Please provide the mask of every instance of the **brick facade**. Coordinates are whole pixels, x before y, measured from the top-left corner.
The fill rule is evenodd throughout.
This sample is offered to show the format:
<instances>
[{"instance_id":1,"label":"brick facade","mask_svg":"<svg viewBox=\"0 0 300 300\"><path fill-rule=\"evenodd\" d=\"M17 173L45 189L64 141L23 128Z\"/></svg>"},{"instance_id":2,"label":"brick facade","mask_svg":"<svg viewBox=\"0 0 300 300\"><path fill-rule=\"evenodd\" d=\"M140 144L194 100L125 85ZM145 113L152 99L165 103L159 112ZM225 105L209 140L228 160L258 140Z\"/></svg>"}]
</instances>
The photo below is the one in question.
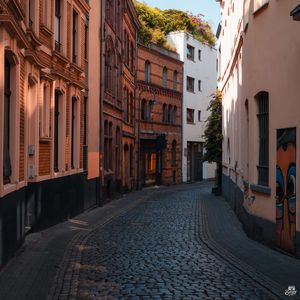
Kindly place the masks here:
<instances>
[{"instance_id":1,"label":"brick facade","mask_svg":"<svg viewBox=\"0 0 300 300\"><path fill-rule=\"evenodd\" d=\"M151 44L147 47L142 45L138 45L137 99L138 103L137 112L137 121L139 123L139 177L141 180L140 185L165 184L181 183L182 131L182 73L183 65L176 53L158 47Z\"/></svg>"}]
</instances>

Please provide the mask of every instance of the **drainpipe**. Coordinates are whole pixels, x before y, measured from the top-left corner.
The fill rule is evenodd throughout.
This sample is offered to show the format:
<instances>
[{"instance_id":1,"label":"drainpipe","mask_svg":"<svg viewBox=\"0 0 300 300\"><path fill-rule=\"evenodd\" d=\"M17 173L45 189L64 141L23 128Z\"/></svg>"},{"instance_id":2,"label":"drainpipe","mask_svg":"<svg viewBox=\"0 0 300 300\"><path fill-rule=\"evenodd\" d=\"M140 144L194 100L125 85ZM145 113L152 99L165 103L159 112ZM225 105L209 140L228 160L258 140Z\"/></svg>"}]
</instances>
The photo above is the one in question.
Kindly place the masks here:
<instances>
[{"instance_id":1,"label":"drainpipe","mask_svg":"<svg viewBox=\"0 0 300 300\"><path fill-rule=\"evenodd\" d=\"M103 125L103 79L102 81L103 75L102 68L103 64L102 62L103 56L103 52L104 30L104 21L103 23L104 18L103 14L104 10L104 2L105 1L101 0L100 11L100 31L99 35L100 47L100 71L99 69L100 77L100 87L99 104L100 102L99 109L99 123L100 127L99 134L99 156L100 154L99 161L99 182L100 186L98 187L100 191L99 190L99 194L98 205L100 205L103 198L103 158L102 160L103 152L103 143L102 139Z\"/></svg>"},{"instance_id":2,"label":"drainpipe","mask_svg":"<svg viewBox=\"0 0 300 300\"><path fill-rule=\"evenodd\" d=\"M135 142L135 146L139 145L138 144L139 136L137 136L136 127L136 110L137 104L136 106L136 101L137 79L138 59L138 29L136 32L136 40L135 44L136 50L135 64L136 68L135 68L134 87L135 85L134 92L134 130ZM140 159L138 154L137 156L137 152L135 147L134 156L134 160L135 164L134 165L135 167L136 185L138 184L139 172L139 167ZM138 185L136 188L138 189Z\"/></svg>"}]
</instances>

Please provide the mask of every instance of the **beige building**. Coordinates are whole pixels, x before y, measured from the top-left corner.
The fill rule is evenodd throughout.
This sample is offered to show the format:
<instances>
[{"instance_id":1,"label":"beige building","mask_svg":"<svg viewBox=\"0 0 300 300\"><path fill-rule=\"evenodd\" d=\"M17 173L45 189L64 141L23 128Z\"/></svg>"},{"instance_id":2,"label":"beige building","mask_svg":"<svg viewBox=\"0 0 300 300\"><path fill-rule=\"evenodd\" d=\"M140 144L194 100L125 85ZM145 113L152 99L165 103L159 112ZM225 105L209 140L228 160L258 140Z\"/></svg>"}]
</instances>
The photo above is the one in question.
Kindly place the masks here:
<instances>
[{"instance_id":1,"label":"beige building","mask_svg":"<svg viewBox=\"0 0 300 300\"><path fill-rule=\"evenodd\" d=\"M299 74L300 64L300 24L294 21L290 13L299 3L295 0L284 1L250 0L220 1L222 20L219 30L219 88L223 94L223 193L244 224L249 234L258 239L275 244L284 250L291 252L300 251L300 196L299 171L296 167L299 163L300 155L299 147L300 135Z\"/></svg>"}]
</instances>

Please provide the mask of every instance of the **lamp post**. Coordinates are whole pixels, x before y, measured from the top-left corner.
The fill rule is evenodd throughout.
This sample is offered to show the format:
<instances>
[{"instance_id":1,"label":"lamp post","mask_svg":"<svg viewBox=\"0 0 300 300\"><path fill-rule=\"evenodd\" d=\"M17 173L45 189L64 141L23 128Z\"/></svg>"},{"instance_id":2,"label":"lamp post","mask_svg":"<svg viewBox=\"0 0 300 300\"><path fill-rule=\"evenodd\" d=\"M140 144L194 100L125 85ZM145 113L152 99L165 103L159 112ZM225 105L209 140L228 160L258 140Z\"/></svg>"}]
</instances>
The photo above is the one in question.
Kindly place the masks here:
<instances>
[{"instance_id":1,"label":"lamp post","mask_svg":"<svg viewBox=\"0 0 300 300\"><path fill-rule=\"evenodd\" d=\"M156 102L156 96L154 90L151 90L149 84L146 89L144 89L139 93L138 100L139 103L138 108L138 153L137 172L137 189L140 189L140 132L141 114L141 97L144 92L152 93L153 99L150 100L155 106Z\"/></svg>"}]
</instances>

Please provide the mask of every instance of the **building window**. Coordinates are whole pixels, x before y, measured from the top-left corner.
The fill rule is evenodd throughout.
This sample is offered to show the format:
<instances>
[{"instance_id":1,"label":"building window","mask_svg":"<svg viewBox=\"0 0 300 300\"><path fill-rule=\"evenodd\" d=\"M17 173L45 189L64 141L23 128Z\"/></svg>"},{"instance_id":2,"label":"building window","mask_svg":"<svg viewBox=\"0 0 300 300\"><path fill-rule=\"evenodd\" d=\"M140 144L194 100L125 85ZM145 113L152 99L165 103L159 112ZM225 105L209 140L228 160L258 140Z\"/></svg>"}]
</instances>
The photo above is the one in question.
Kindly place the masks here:
<instances>
[{"instance_id":1,"label":"building window","mask_svg":"<svg viewBox=\"0 0 300 300\"><path fill-rule=\"evenodd\" d=\"M109 155L108 158L109 160L108 165L110 170L114 169L113 168L112 165L113 161L113 157L112 144L112 137L113 139L112 132L113 128L111 127L113 127L112 122L109 123L108 140L108 145L109 149L108 154Z\"/></svg>"},{"instance_id":2,"label":"building window","mask_svg":"<svg viewBox=\"0 0 300 300\"><path fill-rule=\"evenodd\" d=\"M123 109L124 113L124 121L128 123L129 121L129 101L128 96L129 98L129 93L127 89L125 87L124 90L124 105Z\"/></svg>"},{"instance_id":3,"label":"building window","mask_svg":"<svg viewBox=\"0 0 300 300\"><path fill-rule=\"evenodd\" d=\"M115 169L116 177L118 178L120 175L120 127L117 127L116 130L116 137L115 154Z\"/></svg>"},{"instance_id":4,"label":"building window","mask_svg":"<svg viewBox=\"0 0 300 300\"><path fill-rule=\"evenodd\" d=\"M177 144L176 140L173 140L172 145L172 166L175 167L176 165L176 148Z\"/></svg>"},{"instance_id":5,"label":"building window","mask_svg":"<svg viewBox=\"0 0 300 300\"><path fill-rule=\"evenodd\" d=\"M177 86L178 76L178 72L176 71L174 71L173 76L173 88L176 92L177 90Z\"/></svg>"},{"instance_id":6,"label":"building window","mask_svg":"<svg viewBox=\"0 0 300 300\"><path fill-rule=\"evenodd\" d=\"M84 39L85 37L84 42L84 55L85 61L88 61L88 27L89 26L85 25L85 34Z\"/></svg>"},{"instance_id":7,"label":"building window","mask_svg":"<svg viewBox=\"0 0 300 300\"><path fill-rule=\"evenodd\" d=\"M116 1L112 0L107 0L106 3L106 18L110 23L111 26L113 26L114 18L114 2Z\"/></svg>"},{"instance_id":8,"label":"building window","mask_svg":"<svg viewBox=\"0 0 300 300\"><path fill-rule=\"evenodd\" d=\"M107 170L109 169L109 162L108 164L109 158L109 145L108 141L109 131L109 125L107 119L104 123L104 169Z\"/></svg>"},{"instance_id":9,"label":"building window","mask_svg":"<svg viewBox=\"0 0 300 300\"><path fill-rule=\"evenodd\" d=\"M48 26L46 27L51 28L51 14L49 14L49 11L51 11L51 2L53 1L48 0L44 0L43 3L43 25Z\"/></svg>"},{"instance_id":10,"label":"building window","mask_svg":"<svg viewBox=\"0 0 300 300\"><path fill-rule=\"evenodd\" d=\"M77 63L78 49L78 15L76 11L74 9L73 11L73 16L72 33L72 61L73 63Z\"/></svg>"},{"instance_id":11,"label":"building window","mask_svg":"<svg viewBox=\"0 0 300 300\"><path fill-rule=\"evenodd\" d=\"M55 45L55 49L57 52L61 52L62 48L61 50L61 0L55 0L55 16L54 31Z\"/></svg>"},{"instance_id":12,"label":"building window","mask_svg":"<svg viewBox=\"0 0 300 300\"><path fill-rule=\"evenodd\" d=\"M78 152L78 148L80 143L78 138L79 128L78 129L79 121L79 117L78 100L76 97L72 97L71 108L71 167L72 169L80 167L78 165L78 159L77 159L79 154Z\"/></svg>"},{"instance_id":13,"label":"building window","mask_svg":"<svg viewBox=\"0 0 300 300\"><path fill-rule=\"evenodd\" d=\"M11 136L10 128L11 106L11 66L9 61L5 57L5 63L4 86L4 112L3 117L4 115L3 142L3 184L7 184L10 183L10 178L12 174L11 158L10 151L10 134Z\"/></svg>"},{"instance_id":14,"label":"building window","mask_svg":"<svg viewBox=\"0 0 300 300\"><path fill-rule=\"evenodd\" d=\"M117 15L116 22L117 32L118 36L121 36L122 31L121 24L122 19L121 12L122 12L121 3L122 2L118 1L117 6Z\"/></svg>"},{"instance_id":15,"label":"building window","mask_svg":"<svg viewBox=\"0 0 300 300\"><path fill-rule=\"evenodd\" d=\"M116 81L116 90L117 100L117 104L120 108L122 105L122 62L121 55L118 55L118 60L116 74L117 72Z\"/></svg>"},{"instance_id":16,"label":"building window","mask_svg":"<svg viewBox=\"0 0 300 300\"><path fill-rule=\"evenodd\" d=\"M114 66L114 53L112 52L111 47L107 46L105 61L105 90L110 92L113 93L114 93L114 78L113 74Z\"/></svg>"},{"instance_id":17,"label":"building window","mask_svg":"<svg viewBox=\"0 0 300 300\"><path fill-rule=\"evenodd\" d=\"M29 28L33 30L34 29L35 15L35 11L36 7L35 4L35 0L29 0L28 3L28 20Z\"/></svg>"},{"instance_id":18,"label":"building window","mask_svg":"<svg viewBox=\"0 0 300 300\"><path fill-rule=\"evenodd\" d=\"M134 45L131 41L130 46L130 50L131 48L130 54L131 62L130 66L131 64L131 72L134 72Z\"/></svg>"},{"instance_id":19,"label":"building window","mask_svg":"<svg viewBox=\"0 0 300 300\"><path fill-rule=\"evenodd\" d=\"M268 186L269 176L269 96L267 92L261 92L257 94L256 98L258 102L258 111L257 118L258 116L259 134L259 165L257 166L258 172L258 185Z\"/></svg>"},{"instance_id":20,"label":"building window","mask_svg":"<svg viewBox=\"0 0 300 300\"><path fill-rule=\"evenodd\" d=\"M191 77L187 76L187 91L192 92L194 92L194 83L195 79Z\"/></svg>"},{"instance_id":21,"label":"building window","mask_svg":"<svg viewBox=\"0 0 300 300\"><path fill-rule=\"evenodd\" d=\"M145 63L145 81L149 83L150 83L151 79L150 81L151 77L151 65L149 61L147 60Z\"/></svg>"},{"instance_id":22,"label":"building window","mask_svg":"<svg viewBox=\"0 0 300 300\"><path fill-rule=\"evenodd\" d=\"M133 95L134 94L130 93L130 124L133 125L134 121L134 104Z\"/></svg>"},{"instance_id":23,"label":"building window","mask_svg":"<svg viewBox=\"0 0 300 300\"><path fill-rule=\"evenodd\" d=\"M202 60L202 56L201 58L202 54L202 51L200 50L198 50L198 60L201 61Z\"/></svg>"},{"instance_id":24,"label":"building window","mask_svg":"<svg viewBox=\"0 0 300 300\"><path fill-rule=\"evenodd\" d=\"M55 91L55 97L54 102L55 100L54 107L54 171L57 172L60 170L60 164L59 160L60 156L60 152L61 144L60 139L61 135L61 131L62 125L61 127L62 117L62 95L60 91L56 90Z\"/></svg>"},{"instance_id":25,"label":"building window","mask_svg":"<svg viewBox=\"0 0 300 300\"><path fill-rule=\"evenodd\" d=\"M134 158L133 154L134 152L133 145L131 145L130 148L130 177L132 178L134 175L134 165L133 161L134 163Z\"/></svg>"},{"instance_id":26,"label":"building window","mask_svg":"<svg viewBox=\"0 0 300 300\"><path fill-rule=\"evenodd\" d=\"M124 59L125 63L129 68L129 36L126 30L124 30L124 57L125 55Z\"/></svg>"},{"instance_id":27,"label":"building window","mask_svg":"<svg viewBox=\"0 0 300 300\"><path fill-rule=\"evenodd\" d=\"M189 109L189 108L186 110L187 114L187 123L192 124L194 124L194 109Z\"/></svg>"},{"instance_id":28,"label":"building window","mask_svg":"<svg viewBox=\"0 0 300 300\"><path fill-rule=\"evenodd\" d=\"M172 109L172 105L169 105L168 108L168 117L167 121L168 123L172 123L172 118L173 114Z\"/></svg>"},{"instance_id":29,"label":"building window","mask_svg":"<svg viewBox=\"0 0 300 300\"><path fill-rule=\"evenodd\" d=\"M198 121L201 122L201 111L199 109L198 114Z\"/></svg>"},{"instance_id":30,"label":"building window","mask_svg":"<svg viewBox=\"0 0 300 300\"><path fill-rule=\"evenodd\" d=\"M83 157L84 155L83 162L83 168L86 172L88 168L88 98L86 97L84 97L84 101L83 116L84 127L83 128L83 144L84 150Z\"/></svg>"},{"instance_id":31,"label":"building window","mask_svg":"<svg viewBox=\"0 0 300 300\"><path fill-rule=\"evenodd\" d=\"M201 80L198 80L198 91L200 91L201 93L202 89L202 84Z\"/></svg>"},{"instance_id":32,"label":"building window","mask_svg":"<svg viewBox=\"0 0 300 300\"><path fill-rule=\"evenodd\" d=\"M43 87L43 95L42 100L41 115L40 132L40 136L46 138L50 137L50 120L51 100L51 84L47 82L44 82Z\"/></svg>"},{"instance_id":33,"label":"building window","mask_svg":"<svg viewBox=\"0 0 300 300\"><path fill-rule=\"evenodd\" d=\"M163 104L163 123L167 123L168 121L168 108L166 104Z\"/></svg>"},{"instance_id":34,"label":"building window","mask_svg":"<svg viewBox=\"0 0 300 300\"><path fill-rule=\"evenodd\" d=\"M173 114L173 122L171 123L176 124L177 111L177 107L175 106L174 105Z\"/></svg>"},{"instance_id":35,"label":"building window","mask_svg":"<svg viewBox=\"0 0 300 300\"><path fill-rule=\"evenodd\" d=\"M152 120L152 116L153 102L151 99L148 104L148 116L147 117L150 122Z\"/></svg>"},{"instance_id":36,"label":"building window","mask_svg":"<svg viewBox=\"0 0 300 300\"><path fill-rule=\"evenodd\" d=\"M194 62L194 47L190 46L192 45L187 44L187 57L189 60L193 60Z\"/></svg>"},{"instance_id":37,"label":"building window","mask_svg":"<svg viewBox=\"0 0 300 300\"><path fill-rule=\"evenodd\" d=\"M146 120L147 118L147 109L146 100L144 99L142 100L141 109L141 118L142 120Z\"/></svg>"},{"instance_id":38,"label":"building window","mask_svg":"<svg viewBox=\"0 0 300 300\"><path fill-rule=\"evenodd\" d=\"M168 82L168 70L165 66L163 69L163 87L166 88L167 88Z\"/></svg>"}]
</instances>

